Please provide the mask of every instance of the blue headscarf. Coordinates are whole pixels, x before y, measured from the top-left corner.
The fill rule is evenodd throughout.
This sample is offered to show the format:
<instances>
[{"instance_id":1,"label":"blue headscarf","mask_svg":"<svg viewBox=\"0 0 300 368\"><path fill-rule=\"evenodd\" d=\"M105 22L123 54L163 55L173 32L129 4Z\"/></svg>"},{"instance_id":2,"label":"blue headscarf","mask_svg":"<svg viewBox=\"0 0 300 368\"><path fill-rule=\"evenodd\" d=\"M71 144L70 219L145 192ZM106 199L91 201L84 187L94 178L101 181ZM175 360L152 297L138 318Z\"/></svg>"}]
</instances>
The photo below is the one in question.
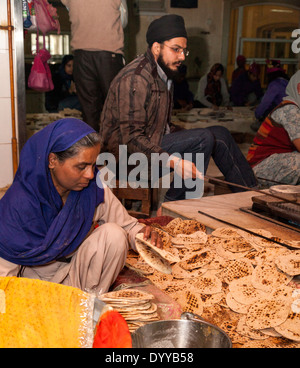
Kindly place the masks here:
<instances>
[{"instance_id":1,"label":"blue headscarf","mask_svg":"<svg viewBox=\"0 0 300 368\"><path fill-rule=\"evenodd\" d=\"M70 118L56 121L34 135L27 141L20 155L20 164L15 177L14 182L0 202L0 257L15 264L27 266L43 265L68 255L78 248L90 230L92 225L95 210L98 205L104 201L104 190L96 185L96 171L94 179L90 181L89 186L81 191L71 191L64 206L60 196L55 188L50 174L48 157L51 152L62 152L90 133L95 132L92 128L80 120Z\"/></svg>"}]
</instances>

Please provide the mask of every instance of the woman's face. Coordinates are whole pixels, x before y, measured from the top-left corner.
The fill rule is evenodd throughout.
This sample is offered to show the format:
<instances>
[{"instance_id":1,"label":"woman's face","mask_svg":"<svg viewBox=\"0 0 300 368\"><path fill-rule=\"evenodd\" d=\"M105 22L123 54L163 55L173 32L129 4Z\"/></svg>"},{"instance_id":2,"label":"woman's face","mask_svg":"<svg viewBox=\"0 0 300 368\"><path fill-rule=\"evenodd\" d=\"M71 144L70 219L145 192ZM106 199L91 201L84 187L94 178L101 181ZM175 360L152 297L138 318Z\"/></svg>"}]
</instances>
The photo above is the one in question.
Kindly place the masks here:
<instances>
[{"instance_id":1,"label":"woman's face","mask_svg":"<svg viewBox=\"0 0 300 368\"><path fill-rule=\"evenodd\" d=\"M50 153L49 158L49 167L54 185L60 195L62 196L71 191L80 191L88 186L90 181L94 178L94 174L96 161L100 151L100 144L93 147L84 148L75 156L64 161L60 162L54 153Z\"/></svg>"},{"instance_id":2,"label":"woman's face","mask_svg":"<svg viewBox=\"0 0 300 368\"><path fill-rule=\"evenodd\" d=\"M70 60L69 62L65 64L65 70L66 74L71 75L73 75L73 60Z\"/></svg>"},{"instance_id":3,"label":"woman's face","mask_svg":"<svg viewBox=\"0 0 300 368\"><path fill-rule=\"evenodd\" d=\"M213 77L216 82L220 80L222 76L222 72L220 70L216 72Z\"/></svg>"}]
</instances>

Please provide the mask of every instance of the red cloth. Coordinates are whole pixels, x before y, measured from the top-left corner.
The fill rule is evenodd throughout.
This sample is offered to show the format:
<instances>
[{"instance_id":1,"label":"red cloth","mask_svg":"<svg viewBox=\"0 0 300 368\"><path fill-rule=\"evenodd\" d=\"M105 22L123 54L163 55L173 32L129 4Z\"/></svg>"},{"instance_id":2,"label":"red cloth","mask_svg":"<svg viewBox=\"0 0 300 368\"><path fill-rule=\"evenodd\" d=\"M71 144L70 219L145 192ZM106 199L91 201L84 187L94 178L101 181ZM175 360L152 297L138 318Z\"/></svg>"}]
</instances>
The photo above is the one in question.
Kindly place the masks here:
<instances>
[{"instance_id":1,"label":"red cloth","mask_svg":"<svg viewBox=\"0 0 300 368\"><path fill-rule=\"evenodd\" d=\"M265 159L273 154L278 153L276 154L291 152L295 151L296 149L289 137L287 131L280 125L271 119L271 114L276 110L287 104L293 104L289 101L283 101L265 120L259 129L249 150L247 158L249 164L253 167Z\"/></svg>"},{"instance_id":2,"label":"red cloth","mask_svg":"<svg viewBox=\"0 0 300 368\"><path fill-rule=\"evenodd\" d=\"M169 222L173 220L174 218L170 216L160 216L158 217L146 219L140 219L139 222L146 225L159 224L161 226L166 226Z\"/></svg>"},{"instance_id":3,"label":"red cloth","mask_svg":"<svg viewBox=\"0 0 300 368\"><path fill-rule=\"evenodd\" d=\"M108 311L102 315L96 329L96 333L94 339L93 348L132 348L132 341L128 326L124 318L118 312L114 311Z\"/></svg>"}]
</instances>

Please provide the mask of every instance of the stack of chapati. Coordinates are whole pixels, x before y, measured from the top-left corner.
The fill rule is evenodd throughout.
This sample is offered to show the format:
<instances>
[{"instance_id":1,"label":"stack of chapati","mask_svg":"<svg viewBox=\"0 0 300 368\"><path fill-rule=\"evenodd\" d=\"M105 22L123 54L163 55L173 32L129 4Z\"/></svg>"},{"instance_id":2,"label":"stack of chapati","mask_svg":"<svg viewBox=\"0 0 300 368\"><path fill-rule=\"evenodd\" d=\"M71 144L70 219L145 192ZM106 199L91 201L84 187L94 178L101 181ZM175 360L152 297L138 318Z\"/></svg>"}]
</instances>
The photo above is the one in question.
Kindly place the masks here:
<instances>
[{"instance_id":1,"label":"stack of chapati","mask_svg":"<svg viewBox=\"0 0 300 368\"><path fill-rule=\"evenodd\" d=\"M168 234L164 239L164 250L178 258L179 262L169 262L173 272L164 275L155 268L152 274L147 277L156 285L178 302L184 311L189 311L201 315L206 319L224 329L232 339L233 343L246 344L253 340L258 341L275 339L278 346L284 343L286 347L299 347L293 342L300 342L300 293L296 293L295 285L290 283L294 277L300 275L300 250L290 250L271 240L275 240L300 249L300 242L274 238L271 233L258 229L248 229L271 239L267 240L233 228L218 228L210 235L206 234L203 226L194 220L173 219L167 226L155 228L161 234ZM291 340L288 344L282 337Z\"/></svg>"},{"instance_id":2,"label":"stack of chapati","mask_svg":"<svg viewBox=\"0 0 300 368\"><path fill-rule=\"evenodd\" d=\"M131 333L148 322L151 322L159 320L159 317L157 311L157 305L153 301L154 297L152 294L148 293L135 289L122 289L124 290L115 291L103 294L98 298L118 312L123 316L127 323Z\"/></svg>"}]
</instances>

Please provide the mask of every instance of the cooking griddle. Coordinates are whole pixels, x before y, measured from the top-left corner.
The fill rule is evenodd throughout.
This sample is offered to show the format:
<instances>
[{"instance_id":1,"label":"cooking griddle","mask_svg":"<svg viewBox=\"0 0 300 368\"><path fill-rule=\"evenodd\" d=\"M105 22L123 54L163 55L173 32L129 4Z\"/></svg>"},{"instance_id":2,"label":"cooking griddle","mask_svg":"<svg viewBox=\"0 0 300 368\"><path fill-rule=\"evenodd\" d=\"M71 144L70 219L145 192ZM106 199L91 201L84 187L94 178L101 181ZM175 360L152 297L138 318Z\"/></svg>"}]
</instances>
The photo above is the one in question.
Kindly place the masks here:
<instances>
[{"instance_id":1,"label":"cooking griddle","mask_svg":"<svg viewBox=\"0 0 300 368\"><path fill-rule=\"evenodd\" d=\"M287 203L283 200L278 202L278 199L267 196L257 196L252 198L253 203L252 208L241 208L240 210L251 214L264 219L293 230L300 231L300 208L299 203Z\"/></svg>"}]
</instances>

